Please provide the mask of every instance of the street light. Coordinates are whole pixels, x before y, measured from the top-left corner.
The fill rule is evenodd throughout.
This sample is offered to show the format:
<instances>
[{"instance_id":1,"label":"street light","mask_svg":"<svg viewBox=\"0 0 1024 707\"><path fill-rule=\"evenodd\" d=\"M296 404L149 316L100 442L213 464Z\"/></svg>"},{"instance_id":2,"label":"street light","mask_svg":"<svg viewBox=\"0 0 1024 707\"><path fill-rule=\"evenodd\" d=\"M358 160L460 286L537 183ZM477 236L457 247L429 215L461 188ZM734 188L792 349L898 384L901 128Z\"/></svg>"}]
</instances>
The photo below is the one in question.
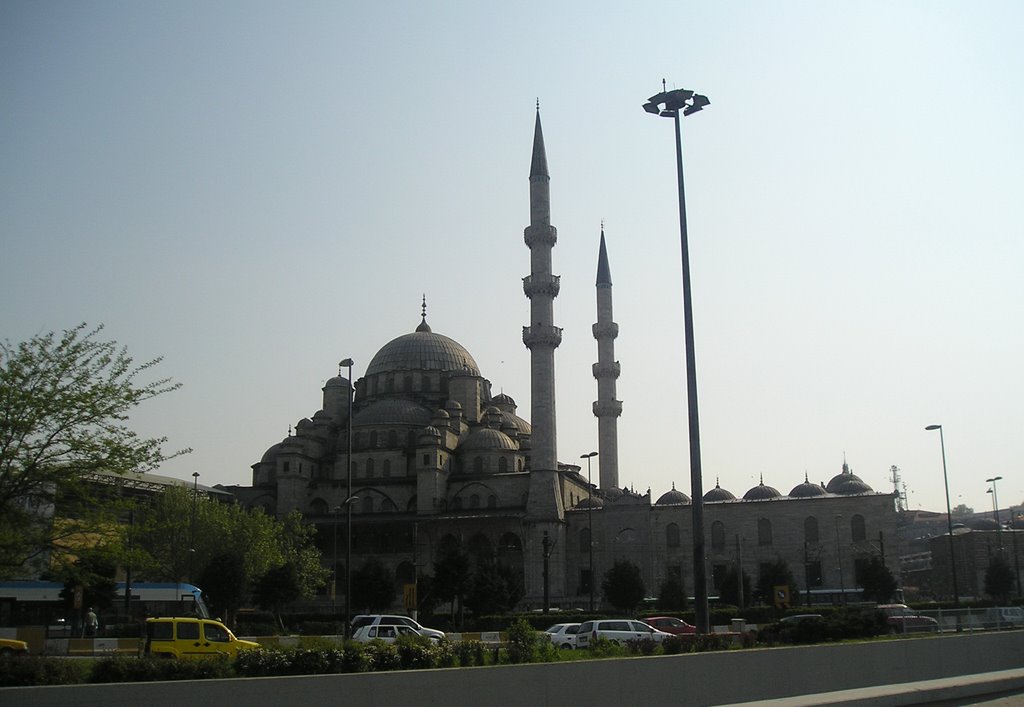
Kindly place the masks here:
<instances>
[{"instance_id":1,"label":"street light","mask_svg":"<svg viewBox=\"0 0 1024 707\"><path fill-rule=\"evenodd\" d=\"M585 458L587 460L588 476L588 527L589 579L588 583L589 593L589 612L594 613L594 578L593 555L592 516L593 505L592 500L591 465L591 459L599 454L596 450L580 456L581 459Z\"/></svg>"},{"instance_id":2,"label":"street light","mask_svg":"<svg viewBox=\"0 0 1024 707\"><path fill-rule=\"evenodd\" d=\"M1002 480L1002 476L996 476L985 481L992 484L990 491L993 496L994 514L997 527L997 531L1000 543L1000 552L1003 548L1002 544L1001 527L999 519L998 501L996 483L997 481Z\"/></svg>"},{"instance_id":3,"label":"street light","mask_svg":"<svg viewBox=\"0 0 1024 707\"><path fill-rule=\"evenodd\" d=\"M845 605L846 601L841 554L840 531L840 521L842 517L841 515L836 515L835 518L836 543L837 561L837 565L839 578L841 602Z\"/></svg>"},{"instance_id":4,"label":"street light","mask_svg":"<svg viewBox=\"0 0 1024 707\"><path fill-rule=\"evenodd\" d=\"M347 432L347 487L346 500L343 504L346 508L346 558L345 567L346 583L344 635L346 639L351 637L350 623L351 619L351 559L352 537L352 510L351 501L353 500L352 489L352 422L354 387L352 381L352 373L353 361L350 357L339 362L339 367L347 367L349 384L348 393Z\"/></svg>"},{"instance_id":5,"label":"street light","mask_svg":"<svg viewBox=\"0 0 1024 707\"><path fill-rule=\"evenodd\" d=\"M198 478L200 475L198 471L194 471L192 475L194 480L192 511L190 537L189 562L189 585L193 582L194 559L196 551L195 548L195 532L197 504L197 488Z\"/></svg>"},{"instance_id":6,"label":"street light","mask_svg":"<svg viewBox=\"0 0 1024 707\"><path fill-rule=\"evenodd\" d=\"M698 632L709 633L709 616L705 566L705 550L703 520L703 500L699 429L691 291L680 123L680 112L684 117L699 111L711 103L707 97L685 89L666 90L663 79L663 91L649 98L643 107L646 112L663 117L670 117L674 119L677 170L684 316L684 326L687 380L692 510L695 611L695 620Z\"/></svg>"},{"instance_id":7,"label":"street light","mask_svg":"<svg viewBox=\"0 0 1024 707\"><path fill-rule=\"evenodd\" d=\"M333 551L332 586L332 604L336 612L337 575L338 553L337 531L340 513L345 507L358 498L354 496L349 496L339 505L334 507L333 512L334 516Z\"/></svg>"},{"instance_id":8,"label":"street light","mask_svg":"<svg viewBox=\"0 0 1024 707\"><path fill-rule=\"evenodd\" d=\"M943 469L945 492L947 507L947 521L949 538L950 554L950 560L952 575L952 582L955 606L959 606L959 595L956 568L952 524L948 478L944 448L944 437L942 425L935 424L926 426L925 431L931 431L938 430L940 433L940 442L942 454Z\"/></svg>"}]
</instances>

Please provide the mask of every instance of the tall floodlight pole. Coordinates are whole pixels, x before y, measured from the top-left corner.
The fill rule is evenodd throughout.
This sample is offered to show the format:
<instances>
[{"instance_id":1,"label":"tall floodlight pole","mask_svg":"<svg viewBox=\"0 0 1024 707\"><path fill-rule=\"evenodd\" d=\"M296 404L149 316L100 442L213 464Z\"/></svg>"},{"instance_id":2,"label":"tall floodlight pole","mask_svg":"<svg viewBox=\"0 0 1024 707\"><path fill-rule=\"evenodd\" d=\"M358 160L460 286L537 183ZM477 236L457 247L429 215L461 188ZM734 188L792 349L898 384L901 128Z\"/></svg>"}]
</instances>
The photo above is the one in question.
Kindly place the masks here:
<instances>
[{"instance_id":1,"label":"tall floodlight pole","mask_svg":"<svg viewBox=\"0 0 1024 707\"><path fill-rule=\"evenodd\" d=\"M944 447L944 438L942 425L934 424L926 427L925 430L930 431L938 430L940 433L940 441L942 456L943 470L947 511L947 520L950 554L950 561L952 577L952 584L955 606L959 606L959 596L955 557L950 500L947 469Z\"/></svg>"},{"instance_id":2,"label":"tall floodlight pole","mask_svg":"<svg viewBox=\"0 0 1024 707\"><path fill-rule=\"evenodd\" d=\"M997 531L999 542L1000 551L1002 551L1003 547L1000 522L999 518L998 501L996 485L997 481L1002 480L1002 476L996 476L986 480L987 483L991 483L991 493L993 494L994 514L997 527Z\"/></svg>"},{"instance_id":3,"label":"tall floodlight pole","mask_svg":"<svg viewBox=\"0 0 1024 707\"><path fill-rule=\"evenodd\" d=\"M195 546L195 537L197 506L197 490L198 478L200 475L198 471L194 471L192 475L194 480L194 484L192 504L192 511L190 537L189 560L189 584L193 583L194 558L196 553Z\"/></svg>"},{"instance_id":4,"label":"tall floodlight pole","mask_svg":"<svg viewBox=\"0 0 1024 707\"><path fill-rule=\"evenodd\" d=\"M336 621L337 603L337 575L338 553L338 526L340 519L340 514L342 510L342 506L338 505L333 510L334 519L333 528L333 564L331 578L331 588L332 610L335 616Z\"/></svg>"},{"instance_id":5,"label":"tall floodlight pole","mask_svg":"<svg viewBox=\"0 0 1024 707\"><path fill-rule=\"evenodd\" d=\"M352 527L352 437L354 385L352 379L353 360L347 357L338 364L342 367L347 367L349 387L348 394L346 475L347 479L346 508L346 539L345 570L346 582L344 635L346 639L351 638L351 573Z\"/></svg>"},{"instance_id":6,"label":"tall floodlight pole","mask_svg":"<svg viewBox=\"0 0 1024 707\"><path fill-rule=\"evenodd\" d=\"M680 125L681 117L700 111L711 103L707 97L686 89L665 90L663 80L663 91L649 98L642 108L650 114L673 118L675 129L676 161L677 169L684 319L685 348L687 380L692 510L695 614L696 627L699 633L709 633L709 616L705 561L705 550L703 520L703 499L698 412L690 273Z\"/></svg>"},{"instance_id":7,"label":"tall floodlight pole","mask_svg":"<svg viewBox=\"0 0 1024 707\"><path fill-rule=\"evenodd\" d=\"M585 458L587 461L588 475L587 479L588 483L588 543L589 565L589 579L588 583L589 595L589 612L594 613L594 576L593 553L592 513L593 507L591 473L591 459L599 454L596 450L589 453L581 455L581 459Z\"/></svg>"}]
</instances>

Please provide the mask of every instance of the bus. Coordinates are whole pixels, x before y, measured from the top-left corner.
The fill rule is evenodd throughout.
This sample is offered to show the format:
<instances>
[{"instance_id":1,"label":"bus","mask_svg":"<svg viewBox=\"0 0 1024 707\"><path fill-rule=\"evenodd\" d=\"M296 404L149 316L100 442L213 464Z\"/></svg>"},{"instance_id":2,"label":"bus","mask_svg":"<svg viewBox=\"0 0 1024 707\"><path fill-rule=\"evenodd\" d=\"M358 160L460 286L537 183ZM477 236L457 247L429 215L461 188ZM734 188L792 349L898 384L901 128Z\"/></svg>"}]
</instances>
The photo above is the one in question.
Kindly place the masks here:
<instances>
[{"instance_id":1,"label":"bus","mask_svg":"<svg viewBox=\"0 0 1024 707\"><path fill-rule=\"evenodd\" d=\"M71 608L61 595L65 588L64 583L38 580L0 581L0 626L6 627L40 625L56 630L72 631L89 607ZM126 607L126 582L117 582L113 602L109 608L101 612L101 621L106 624L123 621L131 617L140 618L150 616L195 616L209 619L209 613L199 588L189 583L174 583L132 582L127 595L128 599Z\"/></svg>"}]
</instances>

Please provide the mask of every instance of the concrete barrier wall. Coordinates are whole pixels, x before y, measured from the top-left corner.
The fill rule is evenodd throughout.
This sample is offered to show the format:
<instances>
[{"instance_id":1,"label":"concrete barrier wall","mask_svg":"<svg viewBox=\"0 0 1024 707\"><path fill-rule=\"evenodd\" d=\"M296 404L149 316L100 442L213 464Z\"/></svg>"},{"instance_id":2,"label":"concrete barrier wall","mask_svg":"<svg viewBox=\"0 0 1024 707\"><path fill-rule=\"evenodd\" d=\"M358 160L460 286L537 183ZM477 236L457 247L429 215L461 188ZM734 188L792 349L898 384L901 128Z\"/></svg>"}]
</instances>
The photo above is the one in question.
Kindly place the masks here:
<instances>
[{"instance_id":1,"label":"concrete barrier wall","mask_svg":"<svg viewBox=\"0 0 1024 707\"><path fill-rule=\"evenodd\" d=\"M319 701L366 705L411 705L442 700L449 705L524 705L606 704L625 705L713 705L910 682L1024 667L1024 630L999 633L958 635L852 644L730 651L712 653L515 666L361 674L137 684L0 689L0 702L9 704L62 705L144 704L151 707L197 702L214 705L272 705Z\"/></svg>"}]
</instances>

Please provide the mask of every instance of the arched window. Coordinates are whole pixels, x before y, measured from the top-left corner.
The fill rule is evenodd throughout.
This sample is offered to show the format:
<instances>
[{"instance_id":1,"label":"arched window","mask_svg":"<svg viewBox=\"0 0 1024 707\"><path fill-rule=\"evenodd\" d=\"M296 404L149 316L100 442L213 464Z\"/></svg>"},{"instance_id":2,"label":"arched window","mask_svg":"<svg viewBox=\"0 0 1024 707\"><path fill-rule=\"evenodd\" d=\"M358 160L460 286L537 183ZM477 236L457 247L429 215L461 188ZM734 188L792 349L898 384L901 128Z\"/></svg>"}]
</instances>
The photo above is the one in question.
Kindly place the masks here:
<instances>
[{"instance_id":1,"label":"arched window","mask_svg":"<svg viewBox=\"0 0 1024 707\"><path fill-rule=\"evenodd\" d=\"M457 497L453 499L452 506L453 510L462 510L462 497Z\"/></svg>"},{"instance_id":2,"label":"arched window","mask_svg":"<svg viewBox=\"0 0 1024 707\"><path fill-rule=\"evenodd\" d=\"M365 473L367 478L373 478L375 471L375 463L373 459L369 458L365 463Z\"/></svg>"},{"instance_id":3,"label":"arched window","mask_svg":"<svg viewBox=\"0 0 1024 707\"><path fill-rule=\"evenodd\" d=\"M469 501L469 508L474 509L478 509L480 506L480 496L477 494L471 494Z\"/></svg>"},{"instance_id":4,"label":"arched window","mask_svg":"<svg viewBox=\"0 0 1024 707\"><path fill-rule=\"evenodd\" d=\"M579 551L582 553L588 553L590 548L590 528L584 528L580 531L579 540Z\"/></svg>"},{"instance_id":5,"label":"arched window","mask_svg":"<svg viewBox=\"0 0 1024 707\"><path fill-rule=\"evenodd\" d=\"M372 513L374 509L373 496L364 496L362 500L362 513Z\"/></svg>"},{"instance_id":6,"label":"arched window","mask_svg":"<svg viewBox=\"0 0 1024 707\"><path fill-rule=\"evenodd\" d=\"M417 510L417 505L418 501L417 496L414 495L410 500L407 506L406 511L413 511Z\"/></svg>"},{"instance_id":7,"label":"arched window","mask_svg":"<svg viewBox=\"0 0 1024 707\"><path fill-rule=\"evenodd\" d=\"M497 500L496 496L492 494L488 496L487 503L487 508L493 509L497 507Z\"/></svg>"},{"instance_id":8,"label":"arched window","mask_svg":"<svg viewBox=\"0 0 1024 707\"><path fill-rule=\"evenodd\" d=\"M506 457L503 456L498 458L498 473L506 473L508 470L508 461Z\"/></svg>"},{"instance_id":9,"label":"arched window","mask_svg":"<svg viewBox=\"0 0 1024 707\"><path fill-rule=\"evenodd\" d=\"M524 467L524 460L521 458L517 460L517 463L518 471L523 471Z\"/></svg>"},{"instance_id":10,"label":"arched window","mask_svg":"<svg viewBox=\"0 0 1024 707\"><path fill-rule=\"evenodd\" d=\"M680 544L680 533L679 526L674 523L669 523L666 527L666 542L668 547L678 547Z\"/></svg>"},{"instance_id":11,"label":"arched window","mask_svg":"<svg viewBox=\"0 0 1024 707\"><path fill-rule=\"evenodd\" d=\"M852 516L851 521L851 533L853 542L863 541L866 540L866 533L865 520L863 516L858 514Z\"/></svg>"},{"instance_id":12,"label":"arched window","mask_svg":"<svg viewBox=\"0 0 1024 707\"><path fill-rule=\"evenodd\" d=\"M351 473L353 477L358 476L358 464L354 459L351 463Z\"/></svg>"},{"instance_id":13,"label":"arched window","mask_svg":"<svg viewBox=\"0 0 1024 707\"><path fill-rule=\"evenodd\" d=\"M773 541L772 536L772 528L771 521L765 517L758 520L758 544L762 546L767 546L772 545Z\"/></svg>"},{"instance_id":14,"label":"arched window","mask_svg":"<svg viewBox=\"0 0 1024 707\"><path fill-rule=\"evenodd\" d=\"M713 551L720 554L725 552L725 530L724 523L720 521L714 521L711 526L711 538Z\"/></svg>"},{"instance_id":15,"label":"arched window","mask_svg":"<svg viewBox=\"0 0 1024 707\"><path fill-rule=\"evenodd\" d=\"M362 433L357 431L353 436L353 448L357 449L361 448L362 438Z\"/></svg>"},{"instance_id":16,"label":"arched window","mask_svg":"<svg viewBox=\"0 0 1024 707\"><path fill-rule=\"evenodd\" d=\"M328 505L325 500L318 498L312 501L310 505L311 515L328 515Z\"/></svg>"},{"instance_id":17,"label":"arched window","mask_svg":"<svg viewBox=\"0 0 1024 707\"><path fill-rule=\"evenodd\" d=\"M393 501L387 498L382 502L382 506L381 508L382 512L393 512L398 511Z\"/></svg>"},{"instance_id":18,"label":"arched window","mask_svg":"<svg viewBox=\"0 0 1024 707\"><path fill-rule=\"evenodd\" d=\"M393 429L388 431L388 439L387 443L389 447L393 448L398 446L397 439L397 431Z\"/></svg>"},{"instance_id":19,"label":"arched window","mask_svg":"<svg viewBox=\"0 0 1024 707\"><path fill-rule=\"evenodd\" d=\"M805 542L809 544L816 544L820 541L818 520L814 517L807 517L804 522Z\"/></svg>"},{"instance_id":20,"label":"arched window","mask_svg":"<svg viewBox=\"0 0 1024 707\"><path fill-rule=\"evenodd\" d=\"M483 460L481 457L475 457L473 461L473 469L474 473L483 473L484 469Z\"/></svg>"},{"instance_id":21,"label":"arched window","mask_svg":"<svg viewBox=\"0 0 1024 707\"><path fill-rule=\"evenodd\" d=\"M389 478L391 471L391 463L389 459L384 459L382 466L382 474L384 478Z\"/></svg>"},{"instance_id":22,"label":"arched window","mask_svg":"<svg viewBox=\"0 0 1024 707\"><path fill-rule=\"evenodd\" d=\"M378 433L375 429L369 433L369 446L371 449L378 447Z\"/></svg>"}]
</instances>

